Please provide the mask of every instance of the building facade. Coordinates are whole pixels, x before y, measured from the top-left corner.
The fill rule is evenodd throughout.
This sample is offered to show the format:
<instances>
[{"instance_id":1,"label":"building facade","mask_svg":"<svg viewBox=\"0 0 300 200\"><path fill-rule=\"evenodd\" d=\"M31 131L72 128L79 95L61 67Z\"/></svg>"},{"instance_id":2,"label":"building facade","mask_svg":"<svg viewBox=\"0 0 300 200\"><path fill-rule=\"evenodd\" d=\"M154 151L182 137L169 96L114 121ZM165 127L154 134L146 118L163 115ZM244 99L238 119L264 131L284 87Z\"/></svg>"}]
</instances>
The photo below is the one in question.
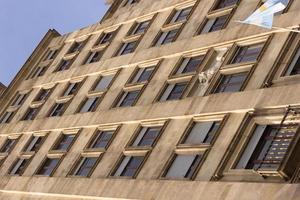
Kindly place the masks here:
<instances>
[{"instance_id":1,"label":"building facade","mask_svg":"<svg viewBox=\"0 0 300 200\"><path fill-rule=\"evenodd\" d=\"M252 199L300 199L300 143L299 139L300 107L300 34L287 31L272 30L236 23L251 14L263 1L256 0L112 0L108 11L100 22L62 36L56 30L49 30L12 82L7 88L1 100L0 133L0 199L10 200L99 199L150 199L182 200L187 199L231 200ZM275 26L298 29L300 22L300 1L290 0L287 9L275 16Z\"/></svg>"}]
</instances>

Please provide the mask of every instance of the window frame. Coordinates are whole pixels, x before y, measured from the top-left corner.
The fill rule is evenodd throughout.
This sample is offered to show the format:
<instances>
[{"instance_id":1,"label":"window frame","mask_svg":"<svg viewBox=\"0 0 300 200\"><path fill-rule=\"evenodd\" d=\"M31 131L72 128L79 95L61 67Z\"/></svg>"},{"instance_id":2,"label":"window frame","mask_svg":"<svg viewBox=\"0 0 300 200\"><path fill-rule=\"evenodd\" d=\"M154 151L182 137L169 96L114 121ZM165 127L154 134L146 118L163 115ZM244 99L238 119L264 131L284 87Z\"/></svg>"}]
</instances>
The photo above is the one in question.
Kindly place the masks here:
<instances>
[{"instance_id":1,"label":"window frame","mask_svg":"<svg viewBox=\"0 0 300 200\"><path fill-rule=\"evenodd\" d=\"M46 134L42 134L38 135L32 134L28 140L27 138L27 140L21 151L22 154L26 154L37 153L39 151L46 140L49 134L50 133L44 133ZM35 137L42 137L42 139L41 143L39 147L36 151L26 151L29 146L30 145L32 141Z\"/></svg>"},{"instance_id":2,"label":"window frame","mask_svg":"<svg viewBox=\"0 0 300 200\"><path fill-rule=\"evenodd\" d=\"M7 172L7 175L12 176L18 177L23 176L26 170L31 163L32 159L33 161L33 156L28 157L30 158L24 156L20 156L16 158L13 162L9 168ZM19 160L28 160L28 163L25 164L24 169L25 170L21 171L21 174L11 174L12 171L15 167ZM21 167L19 166L17 170Z\"/></svg>"},{"instance_id":3,"label":"window frame","mask_svg":"<svg viewBox=\"0 0 300 200\"><path fill-rule=\"evenodd\" d=\"M70 133L62 131L59 135L60 136L57 136L55 140L51 146L49 150L49 153L65 153L69 152L74 145L74 144L78 138L81 131L75 132L70 132ZM73 139L70 144L67 148L68 149L63 150L59 149L55 149L61 142L62 138L63 140L64 135L74 135Z\"/></svg>"},{"instance_id":4,"label":"window frame","mask_svg":"<svg viewBox=\"0 0 300 200\"><path fill-rule=\"evenodd\" d=\"M65 156L64 154L58 155L53 155L47 154L39 164L34 173L34 176L37 177L53 177L53 175L54 175L56 171L59 167L63 160L64 160ZM51 173L49 174L51 175L38 174L40 170L42 170L43 167L48 159L58 159L58 161L57 165L53 168Z\"/></svg>"}]
</instances>

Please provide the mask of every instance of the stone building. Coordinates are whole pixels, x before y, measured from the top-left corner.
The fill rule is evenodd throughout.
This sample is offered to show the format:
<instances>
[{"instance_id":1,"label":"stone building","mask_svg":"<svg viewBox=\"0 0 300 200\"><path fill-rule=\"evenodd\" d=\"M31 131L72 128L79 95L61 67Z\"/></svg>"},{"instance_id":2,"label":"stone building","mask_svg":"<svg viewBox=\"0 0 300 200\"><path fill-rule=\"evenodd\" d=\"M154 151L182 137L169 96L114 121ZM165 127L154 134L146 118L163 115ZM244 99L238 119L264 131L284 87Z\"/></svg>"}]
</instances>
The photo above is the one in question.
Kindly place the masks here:
<instances>
[{"instance_id":1,"label":"stone building","mask_svg":"<svg viewBox=\"0 0 300 200\"><path fill-rule=\"evenodd\" d=\"M2 95L6 88L6 86L0 82L0 97L1 99L1 95Z\"/></svg>"},{"instance_id":2,"label":"stone building","mask_svg":"<svg viewBox=\"0 0 300 200\"><path fill-rule=\"evenodd\" d=\"M300 165L299 122L300 94L300 34L274 29L270 30L235 22L246 18L262 3L257 0L111 0L109 10L100 22L62 36L56 30L49 30L7 89L1 101L0 136L0 200L111 199L185 200L190 199L226 200L257 199L300 199L299 177ZM290 0L287 9L275 16L275 26L297 29L300 22L300 1Z\"/></svg>"}]
</instances>

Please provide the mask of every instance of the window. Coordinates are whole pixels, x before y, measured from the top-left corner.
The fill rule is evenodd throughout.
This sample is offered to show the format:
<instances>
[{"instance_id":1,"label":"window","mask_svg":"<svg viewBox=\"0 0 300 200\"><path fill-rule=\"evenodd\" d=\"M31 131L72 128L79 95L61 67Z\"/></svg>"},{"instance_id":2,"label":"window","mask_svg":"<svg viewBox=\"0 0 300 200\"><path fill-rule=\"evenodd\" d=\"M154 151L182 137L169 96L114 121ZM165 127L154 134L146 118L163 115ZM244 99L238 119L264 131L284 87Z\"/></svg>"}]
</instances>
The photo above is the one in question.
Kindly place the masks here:
<instances>
[{"instance_id":1,"label":"window","mask_svg":"<svg viewBox=\"0 0 300 200\"><path fill-rule=\"evenodd\" d=\"M148 82L153 75L155 68L155 66L151 66L153 67L140 68L136 71L133 77L129 82L133 84L138 83Z\"/></svg>"},{"instance_id":2,"label":"window","mask_svg":"<svg viewBox=\"0 0 300 200\"><path fill-rule=\"evenodd\" d=\"M141 90L138 90L134 91L127 91L129 92L123 91L123 92L119 99L119 101L116 106L117 107L123 107L134 106L136 103L141 93Z\"/></svg>"},{"instance_id":3,"label":"window","mask_svg":"<svg viewBox=\"0 0 300 200\"><path fill-rule=\"evenodd\" d=\"M48 68L48 66L40 66L38 67L33 71L32 72L27 79L33 78L32 79L42 76L43 76Z\"/></svg>"},{"instance_id":4,"label":"window","mask_svg":"<svg viewBox=\"0 0 300 200\"><path fill-rule=\"evenodd\" d=\"M25 101L28 95L26 92L26 94L22 94L18 93L14 98L13 102L12 102L11 106L18 106L22 105Z\"/></svg>"},{"instance_id":5,"label":"window","mask_svg":"<svg viewBox=\"0 0 300 200\"><path fill-rule=\"evenodd\" d=\"M68 151L71 147L73 143L74 143L76 138L76 134L61 134L57 141L55 143L51 150L58 151Z\"/></svg>"},{"instance_id":6,"label":"window","mask_svg":"<svg viewBox=\"0 0 300 200\"><path fill-rule=\"evenodd\" d=\"M217 132L218 131L220 126L220 122L212 121L208 121L210 122L194 122L181 142L181 144L193 145L204 144L211 144L215 137Z\"/></svg>"},{"instance_id":7,"label":"window","mask_svg":"<svg viewBox=\"0 0 300 200\"><path fill-rule=\"evenodd\" d=\"M116 31L112 31L114 32L109 32L101 34L101 35L97 41L95 45L96 46L112 42L113 39L116 33Z\"/></svg>"},{"instance_id":8,"label":"window","mask_svg":"<svg viewBox=\"0 0 300 200\"><path fill-rule=\"evenodd\" d=\"M185 74L189 73L196 72L199 67L202 63L204 59L205 55L199 55L201 56L191 57L183 58L183 59L180 64L177 68L175 72L173 73L176 75L181 74Z\"/></svg>"},{"instance_id":9,"label":"window","mask_svg":"<svg viewBox=\"0 0 300 200\"><path fill-rule=\"evenodd\" d=\"M29 140L25 146L23 150L23 152L34 152L36 153L38 151L45 140L46 138L45 134L44 136L32 136Z\"/></svg>"},{"instance_id":10,"label":"window","mask_svg":"<svg viewBox=\"0 0 300 200\"><path fill-rule=\"evenodd\" d=\"M56 103L52 108L49 113L49 117L60 116L62 116L68 105L67 103Z\"/></svg>"},{"instance_id":11,"label":"window","mask_svg":"<svg viewBox=\"0 0 300 200\"><path fill-rule=\"evenodd\" d=\"M161 32L154 43L154 46L157 46L166 44L171 43L175 41L177 36L179 32L179 29L175 29L173 30L168 31L164 32Z\"/></svg>"},{"instance_id":12,"label":"window","mask_svg":"<svg viewBox=\"0 0 300 200\"><path fill-rule=\"evenodd\" d=\"M9 138L7 139L6 140L2 146L0 150L0 153L10 153L13 149L17 143L18 142L18 138L14 139Z\"/></svg>"},{"instance_id":13,"label":"window","mask_svg":"<svg viewBox=\"0 0 300 200\"><path fill-rule=\"evenodd\" d=\"M138 2L138 0L124 0L124 2L123 6L125 7L125 6L134 4Z\"/></svg>"},{"instance_id":14,"label":"window","mask_svg":"<svg viewBox=\"0 0 300 200\"><path fill-rule=\"evenodd\" d=\"M35 107L37 108L28 108L28 109L22 119L23 120L34 120L36 117L40 109L40 107Z\"/></svg>"},{"instance_id":15,"label":"window","mask_svg":"<svg viewBox=\"0 0 300 200\"><path fill-rule=\"evenodd\" d=\"M131 35L144 34L147 30L149 26L151 21L149 21L151 20L137 23L136 22L129 32L129 34L127 35Z\"/></svg>"},{"instance_id":16,"label":"window","mask_svg":"<svg viewBox=\"0 0 300 200\"><path fill-rule=\"evenodd\" d=\"M25 171L27 167L30 163L31 159L27 158L20 158L16 160L10 169L9 172L10 175L15 175L22 176Z\"/></svg>"},{"instance_id":17,"label":"window","mask_svg":"<svg viewBox=\"0 0 300 200\"><path fill-rule=\"evenodd\" d=\"M227 24L227 22L230 16L230 14L226 14L228 15L219 16L214 18L207 19L203 27L199 33L200 34L202 34L217 31L225 28Z\"/></svg>"},{"instance_id":18,"label":"window","mask_svg":"<svg viewBox=\"0 0 300 200\"><path fill-rule=\"evenodd\" d=\"M76 163L73 169L72 171L71 169L70 175L74 176L89 177L93 172L93 171L95 168L99 159L98 157L81 157Z\"/></svg>"},{"instance_id":19,"label":"window","mask_svg":"<svg viewBox=\"0 0 300 200\"><path fill-rule=\"evenodd\" d=\"M264 43L259 43L261 44L257 44L246 46L242 46L238 47L232 59L231 60L230 64L234 64L246 62L256 62L258 59L263 49L264 45Z\"/></svg>"},{"instance_id":20,"label":"window","mask_svg":"<svg viewBox=\"0 0 300 200\"><path fill-rule=\"evenodd\" d=\"M61 158L51 158L47 157L39 168L36 173L36 175L48 176L52 176L59 164L61 160Z\"/></svg>"},{"instance_id":21,"label":"window","mask_svg":"<svg viewBox=\"0 0 300 200\"><path fill-rule=\"evenodd\" d=\"M54 72L62 71L67 70L70 68L74 60L75 59L71 59L67 60L63 59L61 61Z\"/></svg>"},{"instance_id":22,"label":"window","mask_svg":"<svg viewBox=\"0 0 300 200\"><path fill-rule=\"evenodd\" d=\"M70 48L67 54L69 54L81 51L83 48L86 42L87 41L82 41L80 42L74 42Z\"/></svg>"},{"instance_id":23,"label":"window","mask_svg":"<svg viewBox=\"0 0 300 200\"><path fill-rule=\"evenodd\" d=\"M215 93L232 92L236 92L241 91L242 88L248 76L248 73L250 72L243 72L241 73L232 74L226 75L221 75L221 77L219 83L214 92Z\"/></svg>"},{"instance_id":24,"label":"window","mask_svg":"<svg viewBox=\"0 0 300 200\"><path fill-rule=\"evenodd\" d=\"M66 88L63 94L63 96L67 96L74 95L78 92L79 88L80 88L81 82L78 82L74 83L69 83L68 87Z\"/></svg>"},{"instance_id":25,"label":"window","mask_svg":"<svg viewBox=\"0 0 300 200\"><path fill-rule=\"evenodd\" d=\"M139 132L136 136L133 142L130 146L135 147L140 147L149 146L151 147L156 143L159 136L161 132L161 128L163 127L142 127Z\"/></svg>"},{"instance_id":26,"label":"window","mask_svg":"<svg viewBox=\"0 0 300 200\"><path fill-rule=\"evenodd\" d=\"M35 99L33 100L36 101L46 101L49 97L51 95L52 89L44 89L42 88L39 92Z\"/></svg>"},{"instance_id":27,"label":"window","mask_svg":"<svg viewBox=\"0 0 300 200\"><path fill-rule=\"evenodd\" d=\"M203 156L202 154L192 155L185 155L175 154L170 165L167 170L163 175L163 177L173 179L192 179L194 176L201 162Z\"/></svg>"},{"instance_id":28,"label":"window","mask_svg":"<svg viewBox=\"0 0 300 200\"><path fill-rule=\"evenodd\" d=\"M5 112L0 120L0 124L9 123L10 123L15 114L15 112Z\"/></svg>"},{"instance_id":29,"label":"window","mask_svg":"<svg viewBox=\"0 0 300 200\"><path fill-rule=\"evenodd\" d=\"M251 169L265 171L274 171L278 170L288 152L289 147L298 129L298 125L294 124L289 125L284 125L282 128L277 125L257 125L252 136L247 145L244 151L235 168L238 169Z\"/></svg>"},{"instance_id":30,"label":"window","mask_svg":"<svg viewBox=\"0 0 300 200\"><path fill-rule=\"evenodd\" d=\"M217 2L215 7L214 10L220 9L231 6L235 5L240 1L238 0L216 0Z\"/></svg>"},{"instance_id":31,"label":"window","mask_svg":"<svg viewBox=\"0 0 300 200\"><path fill-rule=\"evenodd\" d=\"M300 74L300 48L298 48L298 51L297 49L296 53L293 58L289 65L287 70L285 74L285 76L291 76Z\"/></svg>"},{"instance_id":32,"label":"window","mask_svg":"<svg viewBox=\"0 0 300 200\"><path fill-rule=\"evenodd\" d=\"M48 51L45 56L44 59L44 61L50 60L54 59L57 55L59 51L58 49L51 49L53 50L48 50Z\"/></svg>"},{"instance_id":33,"label":"window","mask_svg":"<svg viewBox=\"0 0 300 200\"><path fill-rule=\"evenodd\" d=\"M187 88L188 82L180 82L182 83L168 84L161 96L159 100L160 101L176 100L182 98L182 97L184 93L186 88Z\"/></svg>"},{"instance_id":34,"label":"window","mask_svg":"<svg viewBox=\"0 0 300 200\"><path fill-rule=\"evenodd\" d=\"M101 90L101 92L107 90L112 83L113 80L115 76L114 74L110 75L102 76L101 77L93 87L92 91L96 92L100 92Z\"/></svg>"},{"instance_id":35,"label":"window","mask_svg":"<svg viewBox=\"0 0 300 200\"><path fill-rule=\"evenodd\" d=\"M118 166L116 170L113 174L113 176L120 177L129 177L133 178L136 177L138 172L142 165L145 158L145 156L124 156Z\"/></svg>"},{"instance_id":36,"label":"window","mask_svg":"<svg viewBox=\"0 0 300 200\"><path fill-rule=\"evenodd\" d=\"M92 112L94 112L99 104L100 102L100 97L89 97L91 98L86 98L86 99L79 110L79 113Z\"/></svg>"},{"instance_id":37,"label":"window","mask_svg":"<svg viewBox=\"0 0 300 200\"><path fill-rule=\"evenodd\" d=\"M138 41L132 41L134 42L123 43L118 51L117 56L124 55L131 53L133 53L135 50L138 44Z\"/></svg>"},{"instance_id":38,"label":"window","mask_svg":"<svg viewBox=\"0 0 300 200\"><path fill-rule=\"evenodd\" d=\"M193 7L187 7L189 8L185 8L181 10L176 10L171 18L170 17L169 24L179 22L186 21L188 18L191 12L192 8Z\"/></svg>"},{"instance_id":39,"label":"window","mask_svg":"<svg viewBox=\"0 0 300 200\"><path fill-rule=\"evenodd\" d=\"M113 138L115 131L105 131L97 130L97 131L94 135L89 143L88 142L87 149L107 149Z\"/></svg>"},{"instance_id":40,"label":"window","mask_svg":"<svg viewBox=\"0 0 300 200\"><path fill-rule=\"evenodd\" d=\"M89 53L84 63L85 64L89 64L94 63L100 61L100 59L101 59L104 52L102 51L97 51L93 52L89 52Z\"/></svg>"}]
</instances>

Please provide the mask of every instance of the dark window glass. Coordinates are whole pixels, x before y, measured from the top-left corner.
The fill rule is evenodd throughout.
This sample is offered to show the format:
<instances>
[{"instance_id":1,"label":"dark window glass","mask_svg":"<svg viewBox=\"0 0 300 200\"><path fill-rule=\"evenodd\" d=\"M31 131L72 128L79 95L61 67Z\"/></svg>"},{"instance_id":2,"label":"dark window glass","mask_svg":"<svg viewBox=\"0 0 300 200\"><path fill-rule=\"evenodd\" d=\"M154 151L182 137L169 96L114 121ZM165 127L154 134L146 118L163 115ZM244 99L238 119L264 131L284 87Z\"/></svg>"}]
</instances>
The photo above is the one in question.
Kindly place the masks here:
<instances>
[{"instance_id":1,"label":"dark window glass","mask_svg":"<svg viewBox=\"0 0 300 200\"><path fill-rule=\"evenodd\" d=\"M180 99L182 96L188 84L188 82L181 82L183 83L178 83L170 85L168 85L160 99L160 101L175 100Z\"/></svg>"},{"instance_id":2,"label":"dark window glass","mask_svg":"<svg viewBox=\"0 0 300 200\"><path fill-rule=\"evenodd\" d=\"M38 113L40 108L39 107L37 108L29 108L23 117L22 121L23 120L34 120Z\"/></svg>"},{"instance_id":3,"label":"dark window glass","mask_svg":"<svg viewBox=\"0 0 300 200\"><path fill-rule=\"evenodd\" d=\"M200 33L200 34L205 33L207 33L217 31L222 29L225 28L226 23L228 18L229 18L230 15L223 15L225 16L215 17L217 18L208 19L205 24Z\"/></svg>"},{"instance_id":4,"label":"dark window glass","mask_svg":"<svg viewBox=\"0 0 300 200\"><path fill-rule=\"evenodd\" d=\"M97 162L98 158L94 157L82 157L78 162L76 167L72 175L85 177L90 176L93 171L94 168Z\"/></svg>"},{"instance_id":5,"label":"dark window glass","mask_svg":"<svg viewBox=\"0 0 300 200\"><path fill-rule=\"evenodd\" d=\"M65 59L61 60L61 61L55 71L55 72L60 71L68 70L70 67L72 63L72 60L63 60Z\"/></svg>"},{"instance_id":6,"label":"dark window glass","mask_svg":"<svg viewBox=\"0 0 300 200\"><path fill-rule=\"evenodd\" d=\"M98 84L95 84L92 90L92 91L96 91L98 92L107 90L109 86L110 86L115 75L114 74L112 75L102 76L100 80L96 83Z\"/></svg>"},{"instance_id":7,"label":"dark window glass","mask_svg":"<svg viewBox=\"0 0 300 200\"><path fill-rule=\"evenodd\" d=\"M100 37L96 43L96 45L99 45L107 43L112 41L112 40L114 36L114 32L110 32L108 33L103 33Z\"/></svg>"},{"instance_id":8,"label":"dark window glass","mask_svg":"<svg viewBox=\"0 0 300 200\"><path fill-rule=\"evenodd\" d=\"M30 159L17 159L19 160L15 161L9 172L10 175L17 175L21 176L23 174L27 167L30 162Z\"/></svg>"},{"instance_id":9,"label":"dark window glass","mask_svg":"<svg viewBox=\"0 0 300 200\"><path fill-rule=\"evenodd\" d=\"M107 148L107 147L111 140L113 136L114 132L115 131L98 131L88 146L88 149L94 149L103 148Z\"/></svg>"},{"instance_id":10,"label":"dark window glass","mask_svg":"<svg viewBox=\"0 0 300 200\"><path fill-rule=\"evenodd\" d=\"M145 22L136 23L129 35L133 35L145 33L148 28L150 24L150 21L143 21Z\"/></svg>"},{"instance_id":11,"label":"dark window glass","mask_svg":"<svg viewBox=\"0 0 300 200\"><path fill-rule=\"evenodd\" d=\"M27 94L17 94L14 99L12 104L10 105L13 106L17 106L22 105L25 101L27 97Z\"/></svg>"},{"instance_id":12,"label":"dark window glass","mask_svg":"<svg viewBox=\"0 0 300 200\"><path fill-rule=\"evenodd\" d=\"M0 153L8 153L12 151L16 144L18 140L19 139L6 139L5 143L3 144L0 150Z\"/></svg>"},{"instance_id":13,"label":"dark window glass","mask_svg":"<svg viewBox=\"0 0 300 200\"><path fill-rule=\"evenodd\" d=\"M124 157L118 168L114 174L114 176L132 177L136 176L137 174L138 169L140 168L142 163L143 163L144 157L145 156L128 156Z\"/></svg>"},{"instance_id":14,"label":"dark window glass","mask_svg":"<svg viewBox=\"0 0 300 200\"><path fill-rule=\"evenodd\" d=\"M15 113L13 112L5 112L2 117L0 121L1 124L8 123L11 121Z\"/></svg>"},{"instance_id":15,"label":"dark window glass","mask_svg":"<svg viewBox=\"0 0 300 200\"><path fill-rule=\"evenodd\" d=\"M289 65L289 66L285 74L287 76L291 76L300 74L300 49L299 47L294 57Z\"/></svg>"},{"instance_id":16,"label":"dark window glass","mask_svg":"<svg viewBox=\"0 0 300 200\"><path fill-rule=\"evenodd\" d=\"M252 62L257 61L258 58L261 53L262 50L264 46L264 44L254 44L256 45L252 45L240 47L239 46L233 58L230 63L231 64L233 64L245 62Z\"/></svg>"},{"instance_id":17,"label":"dark window glass","mask_svg":"<svg viewBox=\"0 0 300 200\"><path fill-rule=\"evenodd\" d=\"M50 95L52 90L50 89L41 89L41 90L36 97L34 101L40 101L47 100Z\"/></svg>"},{"instance_id":18,"label":"dark window glass","mask_svg":"<svg viewBox=\"0 0 300 200\"><path fill-rule=\"evenodd\" d=\"M28 79L31 78L33 79L38 77L43 76L48 68L48 66L43 66L45 67L37 67L31 74L30 72L30 77L29 75Z\"/></svg>"},{"instance_id":19,"label":"dark window glass","mask_svg":"<svg viewBox=\"0 0 300 200\"><path fill-rule=\"evenodd\" d=\"M220 82L216 89L214 93L232 92L236 92L240 91L248 75L248 72L244 72L242 73L233 74L227 75L222 75L221 78Z\"/></svg>"},{"instance_id":20,"label":"dark window glass","mask_svg":"<svg viewBox=\"0 0 300 200\"><path fill-rule=\"evenodd\" d=\"M165 177L173 179L191 179L195 173L197 168L199 165L203 156L201 155L176 155L174 159L169 168L164 176Z\"/></svg>"},{"instance_id":21,"label":"dark window glass","mask_svg":"<svg viewBox=\"0 0 300 200\"><path fill-rule=\"evenodd\" d=\"M119 107L124 107L133 106L137 100L138 97L141 91L139 90L136 91L124 92L118 104Z\"/></svg>"},{"instance_id":22,"label":"dark window glass","mask_svg":"<svg viewBox=\"0 0 300 200\"><path fill-rule=\"evenodd\" d=\"M196 72L196 71L201 64L204 58L204 55L199 56L190 58L184 58L182 62L177 70L175 74L183 74L192 72Z\"/></svg>"},{"instance_id":23,"label":"dark window glass","mask_svg":"<svg viewBox=\"0 0 300 200\"><path fill-rule=\"evenodd\" d=\"M46 55L44 60L46 61L47 60L51 60L55 58L58 53L58 49L54 49L56 50L49 50Z\"/></svg>"},{"instance_id":24,"label":"dark window glass","mask_svg":"<svg viewBox=\"0 0 300 200\"><path fill-rule=\"evenodd\" d=\"M84 47L85 43L85 41L81 41L83 42L74 42L69 50L67 54L73 53L79 51Z\"/></svg>"},{"instance_id":25,"label":"dark window glass","mask_svg":"<svg viewBox=\"0 0 300 200\"><path fill-rule=\"evenodd\" d=\"M45 136L34 136L32 137L31 137L29 142L27 144L24 149L24 152L37 152L40 148L43 142L43 140Z\"/></svg>"},{"instance_id":26,"label":"dark window glass","mask_svg":"<svg viewBox=\"0 0 300 200\"><path fill-rule=\"evenodd\" d=\"M78 82L76 83L70 83L66 89L63 95L63 96L67 96L76 94L80 87L80 83Z\"/></svg>"},{"instance_id":27,"label":"dark window glass","mask_svg":"<svg viewBox=\"0 0 300 200\"><path fill-rule=\"evenodd\" d=\"M173 23L177 22L186 21L192 9L190 6L189 8L187 8L180 10L176 11L173 16L169 23Z\"/></svg>"},{"instance_id":28,"label":"dark window glass","mask_svg":"<svg viewBox=\"0 0 300 200\"><path fill-rule=\"evenodd\" d=\"M123 6L130 5L131 5L138 2L138 0L125 0L125 4L124 2Z\"/></svg>"},{"instance_id":29,"label":"dark window glass","mask_svg":"<svg viewBox=\"0 0 300 200\"><path fill-rule=\"evenodd\" d=\"M87 57L87 58L84 63L84 64L88 64L93 63L100 61L101 57L102 57L103 53L102 51L98 51L96 52L90 52Z\"/></svg>"},{"instance_id":30,"label":"dark window glass","mask_svg":"<svg viewBox=\"0 0 300 200\"><path fill-rule=\"evenodd\" d=\"M62 134L59 139L53 147L52 150L65 151L66 151L70 148L74 141L76 136L75 134Z\"/></svg>"},{"instance_id":31,"label":"dark window glass","mask_svg":"<svg viewBox=\"0 0 300 200\"><path fill-rule=\"evenodd\" d=\"M218 1L217 5L215 9L219 9L231 6L236 4L239 0L218 0Z\"/></svg>"},{"instance_id":32,"label":"dark window glass","mask_svg":"<svg viewBox=\"0 0 300 200\"><path fill-rule=\"evenodd\" d=\"M177 34L179 30L180 29L176 29L166 32L161 32L155 45L158 46L158 45L162 45L173 42L175 41Z\"/></svg>"},{"instance_id":33,"label":"dark window glass","mask_svg":"<svg viewBox=\"0 0 300 200\"><path fill-rule=\"evenodd\" d=\"M124 43L123 44L120 49L118 55L125 55L131 53L133 53L138 43L138 41L132 41L134 42Z\"/></svg>"},{"instance_id":34,"label":"dark window glass","mask_svg":"<svg viewBox=\"0 0 300 200\"><path fill-rule=\"evenodd\" d=\"M285 157L287 154L290 145L295 137L298 125L292 124L290 125L285 125L281 127L274 125L258 125L255 130L236 167L238 169L271 170L278 170Z\"/></svg>"},{"instance_id":35,"label":"dark window glass","mask_svg":"<svg viewBox=\"0 0 300 200\"><path fill-rule=\"evenodd\" d=\"M140 68L136 73L134 77L131 82L132 83L140 83L144 82L149 81L149 80L152 75L154 71L155 67L148 67L146 68Z\"/></svg>"},{"instance_id":36,"label":"dark window glass","mask_svg":"<svg viewBox=\"0 0 300 200\"><path fill-rule=\"evenodd\" d=\"M39 175L47 176L51 176L54 172L54 171L58 166L60 159L61 158L47 158L43 163L39 169L36 174Z\"/></svg>"},{"instance_id":37,"label":"dark window glass","mask_svg":"<svg viewBox=\"0 0 300 200\"><path fill-rule=\"evenodd\" d=\"M211 144L212 140L213 140L216 133L219 128L220 124L220 122L195 122L192 127L189 131L187 135L181 143L182 144Z\"/></svg>"},{"instance_id":38,"label":"dark window glass","mask_svg":"<svg viewBox=\"0 0 300 200\"><path fill-rule=\"evenodd\" d=\"M161 128L162 127L143 127L140 131L138 135L136 137L134 141L131 146L138 146L142 147L147 146L153 146L159 135Z\"/></svg>"},{"instance_id":39,"label":"dark window glass","mask_svg":"<svg viewBox=\"0 0 300 200\"><path fill-rule=\"evenodd\" d=\"M83 104L82 105L81 109L78 111L81 113L88 112L92 112L96 110L98 103L100 99L100 97L90 97L92 98L87 98Z\"/></svg>"},{"instance_id":40,"label":"dark window glass","mask_svg":"<svg viewBox=\"0 0 300 200\"><path fill-rule=\"evenodd\" d=\"M62 116L65 110L67 105L65 104L67 103L58 103L56 104L55 104L51 111L49 115L49 117L60 116Z\"/></svg>"}]
</instances>

